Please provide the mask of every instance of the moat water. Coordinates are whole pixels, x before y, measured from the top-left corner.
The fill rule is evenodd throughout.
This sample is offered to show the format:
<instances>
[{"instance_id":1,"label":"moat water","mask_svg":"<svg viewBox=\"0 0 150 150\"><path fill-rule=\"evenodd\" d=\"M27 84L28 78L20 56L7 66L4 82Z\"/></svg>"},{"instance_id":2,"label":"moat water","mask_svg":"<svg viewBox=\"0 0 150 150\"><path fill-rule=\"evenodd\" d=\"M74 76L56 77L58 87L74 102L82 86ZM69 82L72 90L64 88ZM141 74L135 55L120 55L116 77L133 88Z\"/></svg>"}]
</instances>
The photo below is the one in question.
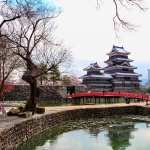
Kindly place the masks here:
<instances>
[{"instance_id":1,"label":"moat water","mask_svg":"<svg viewBox=\"0 0 150 150\"><path fill-rule=\"evenodd\" d=\"M72 121L66 122L52 129L50 129L45 132L34 137L26 143L18 147L18 150L150 150L150 123L146 122L139 121L135 121L132 119L127 118L123 117L115 117L114 119L110 118L96 119L91 119Z\"/></svg>"}]
</instances>

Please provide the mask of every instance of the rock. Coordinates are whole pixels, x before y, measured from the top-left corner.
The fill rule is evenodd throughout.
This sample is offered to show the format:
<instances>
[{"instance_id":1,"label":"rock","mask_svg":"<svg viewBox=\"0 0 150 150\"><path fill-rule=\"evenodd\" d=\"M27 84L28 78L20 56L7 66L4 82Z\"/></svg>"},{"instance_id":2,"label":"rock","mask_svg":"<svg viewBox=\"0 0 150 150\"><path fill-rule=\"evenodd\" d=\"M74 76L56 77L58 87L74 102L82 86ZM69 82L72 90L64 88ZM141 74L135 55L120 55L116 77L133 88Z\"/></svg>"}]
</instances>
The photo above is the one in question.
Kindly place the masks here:
<instances>
[{"instance_id":1,"label":"rock","mask_svg":"<svg viewBox=\"0 0 150 150\"><path fill-rule=\"evenodd\" d=\"M18 115L19 117L26 118L32 117L32 112L28 111L29 112L20 112Z\"/></svg>"},{"instance_id":2,"label":"rock","mask_svg":"<svg viewBox=\"0 0 150 150\"><path fill-rule=\"evenodd\" d=\"M36 113L39 114L44 114L45 112L45 108L39 107L36 108Z\"/></svg>"},{"instance_id":3,"label":"rock","mask_svg":"<svg viewBox=\"0 0 150 150\"><path fill-rule=\"evenodd\" d=\"M16 108L11 108L7 113L8 116L16 116L20 113L20 109Z\"/></svg>"},{"instance_id":4,"label":"rock","mask_svg":"<svg viewBox=\"0 0 150 150\"><path fill-rule=\"evenodd\" d=\"M23 106L19 106L18 109L21 111L19 112L23 112L24 111L24 107Z\"/></svg>"}]
</instances>

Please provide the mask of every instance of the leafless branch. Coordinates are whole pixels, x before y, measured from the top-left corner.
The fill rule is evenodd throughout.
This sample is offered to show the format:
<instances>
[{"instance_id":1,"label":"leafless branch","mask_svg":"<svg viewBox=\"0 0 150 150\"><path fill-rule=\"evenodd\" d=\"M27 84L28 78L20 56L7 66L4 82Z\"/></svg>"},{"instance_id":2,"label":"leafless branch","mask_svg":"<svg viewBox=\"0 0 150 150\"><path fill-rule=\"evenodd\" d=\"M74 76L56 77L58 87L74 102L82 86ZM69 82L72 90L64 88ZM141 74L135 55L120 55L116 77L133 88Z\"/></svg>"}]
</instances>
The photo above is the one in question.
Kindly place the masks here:
<instances>
[{"instance_id":1,"label":"leafless branch","mask_svg":"<svg viewBox=\"0 0 150 150\"><path fill-rule=\"evenodd\" d=\"M144 11L147 9L143 6L144 0L112 0L115 7L114 8L115 13L113 18L113 22L115 30L115 32L118 28L119 27L124 28L122 29L133 30L135 29L135 25L131 24L130 21L126 21L126 19L124 19L124 18L121 14L120 12L122 8L123 7L127 9L129 8L127 7L134 7L134 6L138 8L139 10ZM100 3L101 0L97 0L97 4L99 7Z\"/></svg>"},{"instance_id":2,"label":"leafless branch","mask_svg":"<svg viewBox=\"0 0 150 150\"><path fill-rule=\"evenodd\" d=\"M21 62L19 58L19 56L18 58L15 54L14 56L12 49L10 48L11 46L8 41L4 38L1 37L0 40L1 41L0 44L0 93L2 93L4 88L5 81L9 78L12 72L16 69L21 66Z\"/></svg>"}]
</instances>

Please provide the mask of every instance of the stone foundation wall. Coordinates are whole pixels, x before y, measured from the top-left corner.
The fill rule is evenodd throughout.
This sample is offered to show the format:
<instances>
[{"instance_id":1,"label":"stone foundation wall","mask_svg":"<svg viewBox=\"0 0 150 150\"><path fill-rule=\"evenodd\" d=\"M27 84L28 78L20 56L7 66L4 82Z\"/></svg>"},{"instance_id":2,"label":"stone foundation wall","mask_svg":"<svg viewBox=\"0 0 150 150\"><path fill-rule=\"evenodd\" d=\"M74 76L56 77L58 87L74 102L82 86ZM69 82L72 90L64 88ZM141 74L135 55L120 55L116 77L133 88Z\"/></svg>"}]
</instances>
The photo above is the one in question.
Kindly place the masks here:
<instances>
[{"instance_id":1,"label":"stone foundation wall","mask_svg":"<svg viewBox=\"0 0 150 150\"><path fill-rule=\"evenodd\" d=\"M100 118L108 116L119 115L149 115L150 113L150 108L148 108L140 106L124 106L120 107L116 107L100 108L94 108L78 109L62 111L55 113L47 114L38 116L34 116L33 118L26 119L22 121L19 123L17 123L11 127L4 129L6 130L0 131L0 150L15 150L18 145L24 142L30 138L34 135L38 134L47 129L65 121L70 120L74 120L74 119L94 117L94 118L98 117Z\"/></svg>"}]
</instances>

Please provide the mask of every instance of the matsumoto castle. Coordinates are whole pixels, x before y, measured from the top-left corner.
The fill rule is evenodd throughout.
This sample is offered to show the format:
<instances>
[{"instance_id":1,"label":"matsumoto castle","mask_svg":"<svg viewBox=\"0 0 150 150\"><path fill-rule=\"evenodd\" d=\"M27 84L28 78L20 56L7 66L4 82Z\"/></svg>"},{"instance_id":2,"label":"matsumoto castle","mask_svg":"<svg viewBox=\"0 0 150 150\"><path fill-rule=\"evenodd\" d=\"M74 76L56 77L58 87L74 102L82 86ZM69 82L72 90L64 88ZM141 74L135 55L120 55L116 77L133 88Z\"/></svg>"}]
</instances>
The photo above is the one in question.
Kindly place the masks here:
<instances>
[{"instance_id":1,"label":"matsumoto castle","mask_svg":"<svg viewBox=\"0 0 150 150\"><path fill-rule=\"evenodd\" d=\"M98 64L97 62L92 64L83 70L87 72L86 75L82 76L81 78L83 79L82 82L86 86L88 90L103 91L131 91L139 89L140 82L139 78L140 74L135 73L134 70L138 68L136 67L135 67L130 64L133 60L129 59L128 56L130 53L123 48L125 47L113 46L113 47L110 53L106 54L110 57L104 62L108 65L104 68L101 68Z\"/></svg>"}]
</instances>

